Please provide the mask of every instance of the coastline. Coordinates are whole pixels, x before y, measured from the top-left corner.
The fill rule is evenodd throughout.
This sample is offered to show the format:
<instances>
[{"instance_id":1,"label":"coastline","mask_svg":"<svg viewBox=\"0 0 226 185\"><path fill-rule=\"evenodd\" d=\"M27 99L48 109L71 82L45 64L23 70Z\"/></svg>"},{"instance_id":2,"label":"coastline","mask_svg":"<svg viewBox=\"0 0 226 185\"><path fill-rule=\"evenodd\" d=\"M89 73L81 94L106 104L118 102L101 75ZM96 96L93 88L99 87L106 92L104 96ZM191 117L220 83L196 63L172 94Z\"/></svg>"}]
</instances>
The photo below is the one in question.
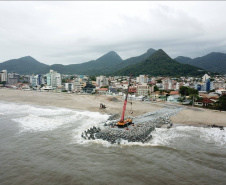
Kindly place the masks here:
<instances>
[{"instance_id":1,"label":"coastline","mask_svg":"<svg viewBox=\"0 0 226 185\"><path fill-rule=\"evenodd\" d=\"M0 89L0 101L21 103L38 105L45 106L52 106L66 108L74 109L85 110L93 112L99 112L103 114L109 114L114 115L116 114L118 118L120 118L124 100L120 97L101 95L77 94L65 93L43 92L32 91L28 91L9 89ZM164 103L157 103L138 101L132 101L132 107L128 100L127 107L126 116L130 116L129 111L130 110L134 113L130 115L133 117L158 110L168 105L172 105L181 106L185 108L175 115L170 118L173 123L182 125L199 126L213 125L213 124L226 127L226 112L223 112L212 110L194 107L188 107L176 104ZM100 103L104 104L108 108L104 109L99 109Z\"/></svg>"},{"instance_id":2,"label":"coastline","mask_svg":"<svg viewBox=\"0 0 226 185\"><path fill-rule=\"evenodd\" d=\"M0 101L12 102L30 104L45 106L51 106L81 110L85 110L93 112L99 112L103 114L108 114L113 115L117 114L119 118L121 116L122 108L125 101L120 97L101 95L80 94L68 93L43 92L35 91L28 91L9 89L0 89ZM132 108L129 99L127 106L126 116L129 116L129 110L132 110L133 114L130 116L137 116L145 113L150 112L161 109L165 105L159 104L150 105L148 102L136 101L132 101ZM108 108L104 109L99 109L101 103L103 104Z\"/></svg>"}]
</instances>

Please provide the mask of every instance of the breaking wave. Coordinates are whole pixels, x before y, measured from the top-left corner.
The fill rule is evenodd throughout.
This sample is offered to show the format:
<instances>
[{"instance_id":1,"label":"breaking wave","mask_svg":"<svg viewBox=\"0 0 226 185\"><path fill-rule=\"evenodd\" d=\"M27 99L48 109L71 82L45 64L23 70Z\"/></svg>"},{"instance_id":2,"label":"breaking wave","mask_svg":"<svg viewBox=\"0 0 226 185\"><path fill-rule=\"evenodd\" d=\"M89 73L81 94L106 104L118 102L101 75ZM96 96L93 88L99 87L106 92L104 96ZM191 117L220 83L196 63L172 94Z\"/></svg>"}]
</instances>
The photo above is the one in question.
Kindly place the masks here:
<instances>
[{"instance_id":1,"label":"breaking wave","mask_svg":"<svg viewBox=\"0 0 226 185\"><path fill-rule=\"evenodd\" d=\"M71 136L72 140L71 143L75 143L83 145L96 144L100 144L107 147L114 147L119 145L117 144L112 145L108 142L100 139L92 140L86 140L81 137L82 132L93 126L103 128L103 124L109 117L109 115L104 115L97 112L82 111L70 109L63 108L49 107L41 107L23 104L10 103L0 102L0 114L1 118L6 116L19 125L20 131L18 132L35 132L52 131L56 129L69 126L73 128L70 131ZM205 143L212 144L219 146L226 147L226 130L221 130L218 128L208 128L188 126L177 126L170 129L162 128L156 128L152 133L152 139L148 142L143 144L139 142L130 142L121 140L120 147L133 146L139 145L140 146L163 146L174 147L178 141L182 141L185 143L192 143L194 138L198 141ZM154 113L147 113L147 115L152 114ZM163 111L166 112L166 109ZM169 114L171 114L172 110Z\"/></svg>"},{"instance_id":2,"label":"breaking wave","mask_svg":"<svg viewBox=\"0 0 226 185\"><path fill-rule=\"evenodd\" d=\"M50 107L46 108L20 104L10 103L1 103L0 110L1 115L7 116L13 121L19 124L20 132L31 132L50 131L65 126L70 126L75 127L82 128L88 126L95 125L107 119L110 115L103 115L97 112L82 111L63 108Z\"/></svg>"}]
</instances>

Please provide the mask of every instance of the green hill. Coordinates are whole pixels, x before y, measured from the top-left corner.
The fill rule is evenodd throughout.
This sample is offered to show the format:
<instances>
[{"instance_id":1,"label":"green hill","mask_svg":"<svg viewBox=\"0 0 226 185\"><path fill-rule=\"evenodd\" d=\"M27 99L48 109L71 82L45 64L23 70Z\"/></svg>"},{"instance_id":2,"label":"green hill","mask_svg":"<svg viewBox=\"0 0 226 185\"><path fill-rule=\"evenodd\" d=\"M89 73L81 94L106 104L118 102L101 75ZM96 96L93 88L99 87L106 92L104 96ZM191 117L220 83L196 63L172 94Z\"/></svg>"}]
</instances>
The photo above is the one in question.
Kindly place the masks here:
<instances>
[{"instance_id":1,"label":"green hill","mask_svg":"<svg viewBox=\"0 0 226 185\"><path fill-rule=\"evenodd\" d=\"M175 60L181 63L185 64L189 64L189 61L192 60L191 58L182 56L179 56L174 59Z\"/></svg>"},{"instance_id":2,"label":"green hill","mask_svg":"<svg viewBox=\"0 0 226 185\"><path fill-rule=\"evenodd\" d=\"M52 69L62 74L75 74L98 75L106 75L110 74L121 75L127 75L131 72L135 75L144 74L170 76L198 75L205 73L199 69L202 67L198 68L187 64L182 64L172 59L161 49L157 51L153 49L149 49L147 52L139 56L129 58L123 61L120 56L116 52L112 51L106 54L95 60L79 64L72 64L68 65L56 64L50 66L39 62L33 58L29 56L11 60L1 63L0 64L0 70L6 69L9 73L14 72L21 74L44 74L48 73L50 69ZM177 57L176 59L182 62L189 63L194 60L187 57ZM217 54L212 57L212 61L215 60L219 61L224 60L224 53L221 57ZM222 64L222 71L226 69ZM195 59L198 61L201 57L200 57ZM208 65L206 69L212 67Z\"/></svg>"},{"instance_id":3,"label":"green hill","mask_svg":"<svg viewBox=\"0 0 226 185\"><path fill-rule=\"evenodd\" d=\"M136 76L140 75L141 74L145 74L155 76L186 76L190 75L195 76L202 75L206 72L199 68L186 64L182 64L172 59L161 49L160 49L150 56L150 58L146 59L146 60L130 66L128 66L112 74L117 75L128 75L131 73Z\"/></svg>"},{"instance_id":4,"label":"green hill","mask_svg":"<svg viewBox=\"0 0 226 185\"><path fill-rule=\"evenodd\" d=\"M49 66L45 64L39 62L33 58L29 56L25 56L27 57L21 57L23 58L9 60L2 63L0 63L0 70L2 70L6 69L8 73L15 72L19 73L20 74L36 74L40 73L43 74L48 72L49 68Z\"/></svg>"},{"instance_id":5,"label":"green hill","mask_svg":"<svg viewBox=\"0 0 226 185\"><path fill-rule=\"evenodd\" d=\"M85 74L94 75L105 74L111 72L112 72L113 67L117 65L122 63L123 61L119 55L116 52L112 51L95 60L91 61L80 64L73 64L69 65L55 64L50 66L39 62L30 56L17 59L13 59L2 63L0 63L0 70L6 69L9 72L15 72L21 74L44 74L48 72L51 69L63 74Z\"/></svg>"},{"instance_id":6,"label":"green hill","mask_svg":"<svg viewBox=\"0 0 226 185\"><path fill-rule=\"evenodd\" d=\"M204 56L195 58L190 60L182 60L179 58L178 60L178 57L174 59L177 60L179 62L192 65L198 67L202 68L208 71L222 73L222 74L226 74L226 55L225 53L213 52Z\"/></svg>"},{"instance_id":7,"label":"green hill","mask_svg":"<svg viewBox=\"0 0 226 185\"><path fill-rule=\"evenodd\" d=\"M2 63L0 63L0 70L6 69L9 72L16 72L20 74L45 74L51 69L63 74L76 74L99 75L103 75L108 74L123 68L132 64L137 63L146 59L150 57L155 51L154 49L149 49L147 52L141 55L136 57L132 57L123 61L119 55L115 52L113 51L109 52L106 54L95 60L79 64L62 65L62 64L47 65L39 62L33 58L31 57L24 57L17 59L10 60Z\"/></svg>"},{"instance_id":8,"label":"green hill","mask_svg":"<svg viewBox=\"0 0 226 185\"><path fill-rule=\"evenodd\" d=\"M147 52L141 55L136 57L132 57L125 60L124 60L122 65L121 68L123 68L130 65L135 64L139 62L143 61L149 58L152 54L156 52L156 50L155 50L151 48L152 49L148 49Z\"/></svg>"}]
</instances>

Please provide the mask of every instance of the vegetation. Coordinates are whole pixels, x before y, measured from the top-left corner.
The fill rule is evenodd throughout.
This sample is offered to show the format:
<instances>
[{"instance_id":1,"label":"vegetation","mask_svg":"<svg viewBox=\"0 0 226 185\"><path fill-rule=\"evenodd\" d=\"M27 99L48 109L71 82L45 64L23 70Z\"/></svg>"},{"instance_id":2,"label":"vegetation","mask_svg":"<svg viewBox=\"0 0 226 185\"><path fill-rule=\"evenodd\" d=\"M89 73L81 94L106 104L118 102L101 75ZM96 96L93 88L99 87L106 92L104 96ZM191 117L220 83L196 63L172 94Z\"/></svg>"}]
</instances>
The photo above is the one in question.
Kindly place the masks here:
<instances>
[{"instance_id":1,"label":"vegetation","mask_svg":"<svg viewBox=\"0 0 226 185\"><path fill-rule=\"evenodd\" d=\"M67 82L66 79L62 79L62 83L66 83Z\"/></svg>"},{"instance_id":2,"label":"vegetation","mask_svg":"<svg viewBox=\"0 0 226 185\"><path fill-rule=\"evenodd\" d=\"M189 61L192 60L191 58L182 56L179 56L174 59L175 60L181 63L185 64L189 64Z\"/></svg>"},{"instance_id":3,"label":"vegetation","mask_svg":"<svg viewBox=\"0 0 226 185\"><path fill-rule=\"evenodd\" d=\"M215 72L215 74L220 73L226 74L226 54L217 52L213 52L211 53L206 55L202 57L198 57L193 59L188 60L190 59L186 57L178 57L174 59L178 61L179 62L185 64L189 64L194 66L202 68L209 71Z\"/></svg>"},{"instance_id":4,"label":"vegetation","mask_svg":"<svg viewBox=\"0 0 226 185\"><path fill-rule=\"evenodd\" d=\"M112 72L118 64L121 64L123 60L122 61L121 57L115 52L112 51L95 60L91 61L80 64L73 64L69 65L55 64L50 66L39 62L33 58L29 56L11 60L1 63L0 64L0 69L6 69L9 73L14 72L21 74L44 74L48 73L50 69L54 70L62 74L76 74L74 73L81 74L93 75L100 74L106 74Z\"/></svg>"},{"instance_id":5,"label":"vegetation","mask_svg":"<svg viewBox=\"0 0 226 185\"><path fill-rule=\"evenodd\" d=\"M6 82L7 81L1 81L0 84L4 84L5 86Z\"/></svg>"},{"instance_id":6,"label":"vegetation","mask_svg":"<svg viewBox=\"0 0 226 185\"><path fill-rule=\"evenodd\" d=\"M17 72L15 73L24 74L43 74L48 72L49 70L49 66L45 64L39 62L33 58L29 56L28 56L17 59L14 59L6 61L7 62L0 63L0 69L6 69L8 73Z\"/></svg>"},{"instance_id":7,"label":"vegetation","mask_svg":"<svg viewBox=\"0 0 226 185\"><path fill-rule=\"evenodd\" d=\"M195 96L193 95L198 95L198 90L191 88L183 86L181 86L179 92L182 96L187 96L192 95Z\"/></svg>"},{"instance_id":8,"label":"vegetation","mask_svg":"<svg viewBox=\"0 0 226 185\"><path fill-rule=\"evenodd\" d=\"M203 75L205 72L193 66L186 64L182 64L172 59L162 50L157 51L153 49L149 49L147 52L139 56L130 58L123 61L120 56L116 52L112 51L95 60L79 64L64 65L58 64L50 65L50 66L39 62L33 58L29 56L11 60L1 63L0 64L0 69L7 69L8 73L15 72L21 74L44 74L48 73L50 69L54 70L62 74L84 74L94 76L102 74L103 75L109 75L107 74L116 75L125 75L129 76L131 71L135 77L141 74L148 74L152 76L158 76L156 75L167 76L193 75L194 76L199 75Z\"/></svg>"},{"instance_id":9,"label":"vegetation","mask_svg":"<svg viewBox=\"0 0 226 185\"><path fill-rule=\"evenodd\" d=\"M159 89L155 84L154 89L154 91L159 91Z\"/></svg>"},{"instance_id":10,"label":"vegetation","mask_svg":"<svg viewBox=\"0 0 226 185\"><path fill-rule=\"evenodd\" d=\"M92 76L89 76L89 80L92 81L96 81L96 77L94 75L90 75Z\"/></svg>"},{"instance_id":11,"label":"vegetation","mask_svg":"<svg viewBox=\"0 0 226 185\"><path fill-rule=\"evenodd\" d=\"M226 110L226 94L224 95L222 95L219 99L219 108L222 110Z\"/></svg>"},{"instance_id":12,"label":"vegetation","mask_svg":"<svg viewBox=\"0 0 226 185\"><path fill-rule=\"evenodd\" d=\"M182 64L170 58L164 51L160 49L161 50L156 51L150 58L146 60L133 65L128 66L117 72L116 72L112 74L119 75L125 75L129 76L130 72L131 73L136 76L140 75L141 74L151 74L155 76L174 76L178 75L183 76L189 76L187 75L198 76L202 75L207 72L199 68L186 64Z\"/></svg>"},{"instance_id":13,"label":"vegetation","mask_svg":"<svg viewBox=\"0 0 226 185\"><path fill-rule=\"evenodd\" d=\"M202 100L202 97L198 97L200 96L197 94L190 94L189 97L190 101L191 99L191 104L194 105L194 102L200 100Z\"/></svg>"},{"instance_id":14,"label":"vegetation","mask_svg":"<svg viewBox=\"0 0 226 185\"><path fill-rule=\"evenodd\" d=\"M178 102L183 102L186 98L183 96L178 98Z\"/></svg>"},{"instance_id":15,"label":"vegetation","mask_svg":"<svg viewBox=\"0 0 226 185\"><path fill-rule=\"evenodd\" d=\"M101 88L109 88L109 86L107 85L105 86L101 86Z\"/></svg>"},{"instance_id":16,"label":"vegetation","mask_svg":"<svg viewBox=\"0 0 226 185\"><path fill-rule=\"evenodd\" d=\"M126 67L131 65L136 64L143 61L147 59L157 51L151 48L147 50L147 52L141 55L136 57L132 57L128 59L124 60L122 64L119 64L121 65L117 67L120 67L116 70L122 69Z\"/></svg>"},{"instance_id":17,"label":"vegetation","mask_svg":"<svg viewBox=\"0 0 226 185\"><path fill-rule=\"evenodd\" d=\"M159 79L158 78L157 83L162 83L162 81L163 80Z\"/></svg>"}]
</instances>

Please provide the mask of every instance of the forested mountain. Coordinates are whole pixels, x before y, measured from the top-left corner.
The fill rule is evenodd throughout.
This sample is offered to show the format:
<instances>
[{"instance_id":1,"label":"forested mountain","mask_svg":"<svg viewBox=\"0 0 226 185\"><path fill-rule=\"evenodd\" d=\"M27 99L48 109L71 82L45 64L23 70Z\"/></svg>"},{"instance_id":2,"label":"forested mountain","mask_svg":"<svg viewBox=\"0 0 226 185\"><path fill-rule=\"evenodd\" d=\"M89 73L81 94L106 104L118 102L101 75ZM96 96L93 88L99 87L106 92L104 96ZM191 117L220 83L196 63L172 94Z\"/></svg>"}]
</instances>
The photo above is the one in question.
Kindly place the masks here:
<instances>
[{"instance_id":1,"label":"forested mountain","mask_svg":"<svg viewBox=\"0 0 226 185\"><path fill-rule=\"evenodd\" d=\"M202 75L206 72L199 68L186 64L182 64L172 59L161 49L152 54L149 58L144 61L126 67L121 70L118 71L113 73L115 75L130 75L130 73L131 73L136 76L140 74L146 74L156 76L160 75L161 76L184 76L191 75L193 76Z\"/></svg>"},{"instance_id":2,"label":"forested mountain","mask_svg":"<svg viewBox=\"0 0 226 185\"><path fill-rule=\"evenodd\" d=\"M79 64L61 65L58 64L52 65L48 68L50 68L64 74L84 74L93 75L106 74L112 72L112 69L119 64L121 64L123 61L119 55L116 52L112 51L111 51L99 58L98 59L83 63Z\"/></svg>"},{"instance_id":3,"label":"forested mountain","mask_svg":"<svg viewBox=\"0 0 226 185\"><path fill-rule=\"evenodd\" d=\"M185 59L189 57L179 58L175 58L178 62L188 64L202 68L208 71L221 73L226 74L226 55L225 53L213 52L211 53L206 55L202 57L198 57L193 59L187 60Z\"/></svg>"},{"instance_id":4,"label":"forested mountain","mask_svg":"<svg viewBox=\"0 0 226 185\"><path fill-rule=\"evenodd\" d=\"M226 73L226 54L213 52L205 56L192 59L188 57L180 56L173 60L162 50L157 51L151 48L145 53L139 56L132 57L125 60L122 60L120 56L116 52L112 51L95 60L79 64L62 65L62 64L47 65L40 62L29 56L23 57L22 58L9 60L0 64L0 70L6 69L9 73L12 72L16 72L20 74L45 74L51 69L55 70L63 74L83 74L92 75L123 74L124 72L128 74L128 70L134 71L133 70L134 67L142 71L136 70L136 73L165 75L176 74L176 70L183 75L183 70L187 74L192 74L191 71L192 69L190 65L198 67L209 71L222 73ZM146 70L141 66L144 64L151 67ZM193 74L198 74L202 72L197 72L197 68L192 68L194 69ZM175 61L177 61L183 64L191 64L178 67L180 65ZM171 67L169 64L170 60L173 64ZM150 64L146 61L155 61Z\"/></svg>"},{"instance_id":5,"label":"forested mountain","mask_svg":"<svg viewBox=\"0 0 226 185\"><path fill-rule=\"evenodd\" d=\"M20 74L45 74L51 69L63 74L80 74L95 75L108 74L123 68L124 67L144 60L150 57L155 51L154 49L148 49L147 52L139 56L130 58L125 60L122 60L121 58L117 53L113 51L109 52L106 54L95 60L79 64L74 64L66 65L58 64L50 65L43 64L31 57L24 57L17 59L10 60L2 63L0 63L0 70L6 69L9 72L16 72Z\"/></svg>"},{"instance_id":6,"label":"forested mountain","mask_svg":"<svg viewBox=\"0 0 226 185\"><path fill-rule=\"evenodd\" d=\"M191 58L182 56L179 56L174 59L175 60L179 62L184 64L188 64L190 60L193 60Z\"/></svg>"},{"instance_id":7,"label":"forested mountain","mask_svg":"<svg viewBox=\"0 0 226 185\"><path fill-rule=\"evenodd\" d=\"M213 52L205 56L192 59L188 57L180 56L173 60L161 49L157 51L153 49L149 49L147 52L139 56L129 58L123 61L120 56L116 52L112 51L106 54L95 60L79 64L62 65L62 64L47 65L40 62L29 56L23 57L22 58L9 60L0 64L0 70L6 69L9 72L7 73L14 72L21 74L46 74L51 69L63 74L76 74L99 75L106 75L113 74L128 75L131 71L135 74L144 74L169 76L182 75L198 75L204 73L200 68L209 71L222 73L226 73L226 54ZM199 70L196 68L193 66L199 67Z\"/></svg>"},{"instance_id":8,"label":"forested mountain","mask_svg":"<svg viewBox=\"0 0 226 185\"><path fill-rule=\"evenodd\" d=\"M0 64L0 70L6 69L9 72L7 73L14 72L21 74L43 74L48 73L50 69L55 70L60 73L65 74L87 74L91 75L104 74L112 72L113 67L117 65L122 63L123 61L119 55L116 52L112 51L95 60L91 61L80 64L63 65L61 64L47 65L39 62L33 58L29 56L11 60L1 63Z\"/></svg>"},{"instance_id":9,"label":"forested mountain","mask_svg":"<svg viewBox=\"0 0 226 185\"><path fill-rule=\"evenodd\" d=\"M48 72L49 68L49 66L45 64L39 62L33 58L29 56L25 56L27 57L21 57L23 58L9 60L2 63L0 63L0 70L3 70L5 69L9 72L8 73L12 72L16 72L20 74L37 74L41 72L43 73L43 74Z\"/></svg>"},{"instance_id":10,"label":"forested mountain","mask_svg":"<svg viewBox=\"0 0 226 185\"><path fill-rule=\"evenodd\" d=\"M127 59L123 61L122 66L119 67L123 68L130 65L135 64L139 62L143 61L149 58L152 54L156 52L156 50L155 50L151 48L147 50L147 52L141 55L136 57L132 57Z\"/></svg>"}]
</instances>

